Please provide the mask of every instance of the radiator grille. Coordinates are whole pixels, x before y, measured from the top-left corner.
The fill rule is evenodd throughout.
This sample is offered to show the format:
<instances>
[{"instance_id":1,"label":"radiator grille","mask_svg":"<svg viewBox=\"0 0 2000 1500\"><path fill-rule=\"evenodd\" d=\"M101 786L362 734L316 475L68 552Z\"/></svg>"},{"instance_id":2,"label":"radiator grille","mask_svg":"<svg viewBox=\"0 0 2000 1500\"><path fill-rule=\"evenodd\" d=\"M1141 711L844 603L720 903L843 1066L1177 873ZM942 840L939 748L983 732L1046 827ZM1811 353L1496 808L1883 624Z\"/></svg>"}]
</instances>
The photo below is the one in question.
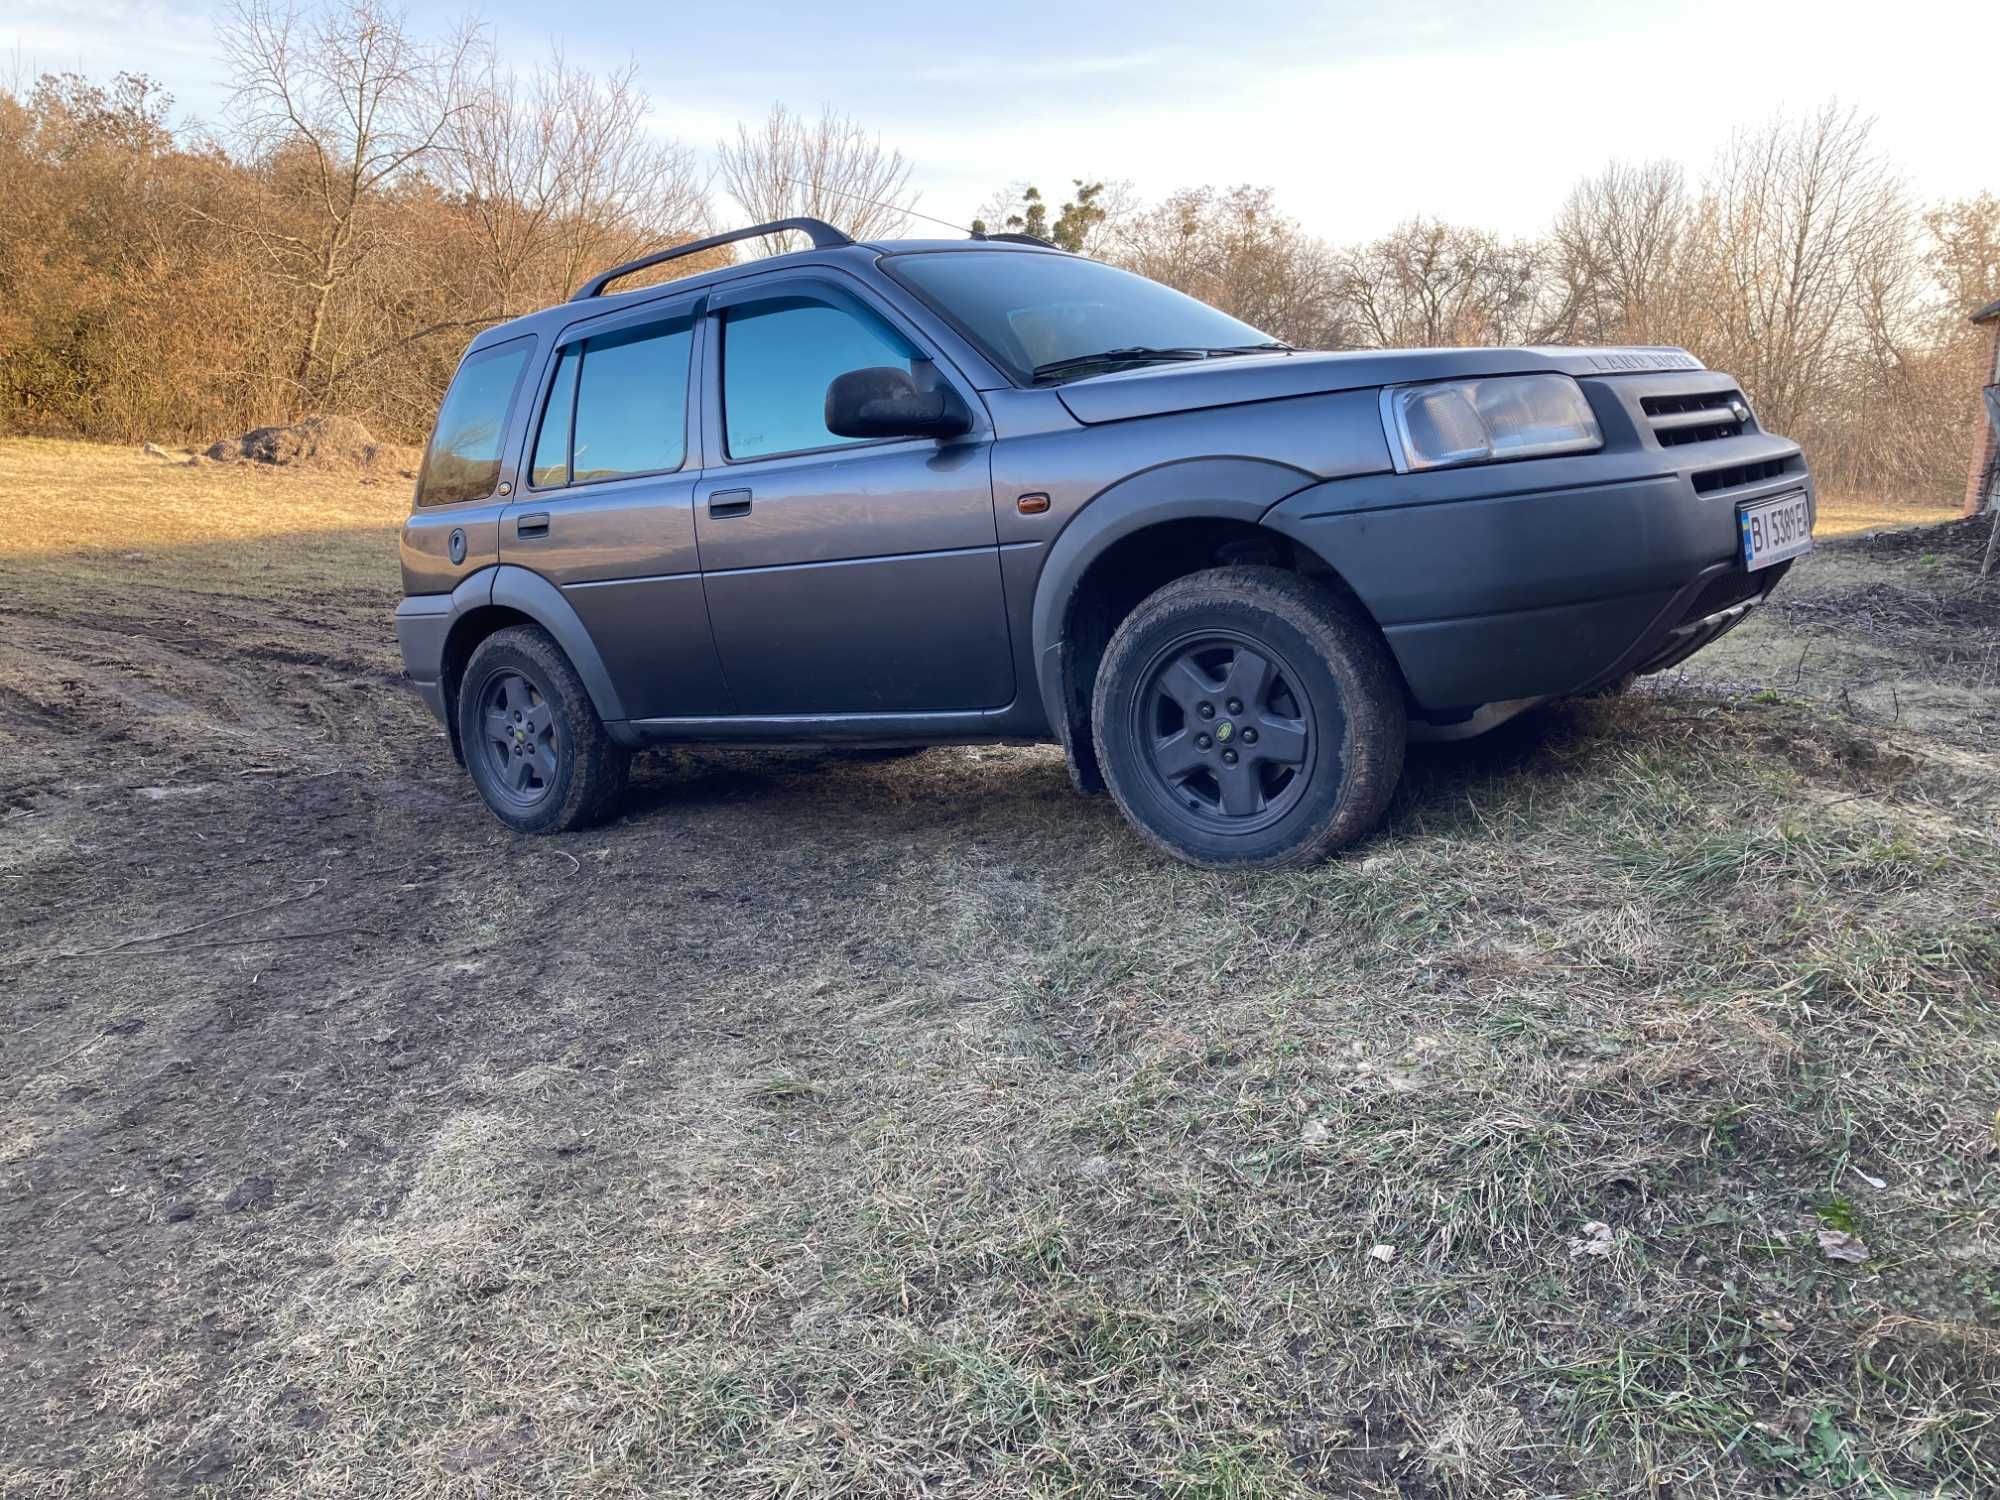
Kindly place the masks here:
<instances>
[{"instance_id":1,"label":"radiator grille","mask_svg":"<svg viewBox=\"0 0 2000 1500\"><path fill-rule=\"evenodd\" d=\"M1656 395L1642 398L1642 408L1651 423L1656 440L1665 448L1740 436L1748 426L1749 408L1740 393L1733 389L1687 395Z\"/></svg>"}]
</instances>

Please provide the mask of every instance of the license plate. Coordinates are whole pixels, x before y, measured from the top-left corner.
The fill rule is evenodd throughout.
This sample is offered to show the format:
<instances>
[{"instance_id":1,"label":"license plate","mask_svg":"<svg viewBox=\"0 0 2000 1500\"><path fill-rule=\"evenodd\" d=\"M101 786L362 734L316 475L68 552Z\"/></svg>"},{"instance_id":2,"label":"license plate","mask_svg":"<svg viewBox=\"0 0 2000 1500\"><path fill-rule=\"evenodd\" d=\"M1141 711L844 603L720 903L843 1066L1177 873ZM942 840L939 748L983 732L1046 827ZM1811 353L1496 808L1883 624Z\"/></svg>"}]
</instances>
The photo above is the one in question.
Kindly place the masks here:
<instances>
[{"instance_id":1,"label":"license plate","mask_svg":"<svg viewBox=\"0 0 2000 1500\"><path fill-rule=\"evenodd\" d=\"M1754 572L1810 551L1813 545L1810 503L1803 491L1772 500L1742 507L1739 511L1743 561L1747 570Z\"/></svg>"}]
</instances>

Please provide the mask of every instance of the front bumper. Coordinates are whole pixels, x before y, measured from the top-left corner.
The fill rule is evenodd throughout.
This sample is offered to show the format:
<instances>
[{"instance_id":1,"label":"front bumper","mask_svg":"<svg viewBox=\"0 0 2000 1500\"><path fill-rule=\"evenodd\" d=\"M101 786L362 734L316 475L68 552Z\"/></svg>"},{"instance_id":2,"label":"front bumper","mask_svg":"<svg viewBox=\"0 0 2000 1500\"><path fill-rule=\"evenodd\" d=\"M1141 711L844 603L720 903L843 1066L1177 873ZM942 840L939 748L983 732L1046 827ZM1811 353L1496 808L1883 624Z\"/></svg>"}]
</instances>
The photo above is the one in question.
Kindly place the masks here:
<instances>
[{"instance_id":1,"label":"front bumper","mask_svg":"<svg viewBox=\"0 0 2000 1500\"><path fill-rule=\"evenodd\" d=\"M1751 575L1740 562L1738 509L1748 503L1814 487L1798 447L1746 423L1740 435L1662 447L1640 404L1647 397L1731 384L1728 377L1706 372L1583 381L1607 438L1599 454L1331 482L1290 497L1265 519L1335 567L1380 625L1421 715L1440 724L1465 719L1485 705L1587 691L1623 676L1670 667L1738 624L1790 568L1783 563Z\"/></svg>"},{"instance_id":2,"label":"front bumper","mask_svg":"<svg viewBox=\"0 0 2000 1500\"><path fill-rule=\"evenodd\" d=\"M1678 588L1465 618L1385 627L1385 634L1419 706L1444 721L1488 703L1586 692L1628 676L1671 668L1738 625L1789 570L1789 561L1750 575L1734 559L1702 568Z\"/></svg>"}]
</instances>

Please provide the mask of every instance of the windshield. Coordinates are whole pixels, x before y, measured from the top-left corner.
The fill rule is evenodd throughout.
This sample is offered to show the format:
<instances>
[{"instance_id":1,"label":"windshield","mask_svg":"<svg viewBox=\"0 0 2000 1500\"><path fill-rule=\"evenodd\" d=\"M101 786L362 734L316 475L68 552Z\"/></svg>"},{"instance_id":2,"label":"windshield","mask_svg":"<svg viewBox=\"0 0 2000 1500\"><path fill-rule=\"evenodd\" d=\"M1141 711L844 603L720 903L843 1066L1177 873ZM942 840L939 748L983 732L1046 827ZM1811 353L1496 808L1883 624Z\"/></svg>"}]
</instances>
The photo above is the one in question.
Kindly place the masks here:
<instances>
[{"instance_id":1,"label":"windshield","mask_svg":"<svg viewBox=\"0 0 2000 1500\"><path fill-rule=\"evenodd\" d=\"M1049 253L940 251L903 253L884 258L883 265L952 320L1016 380L1027 381L1050 366L1116 350L1225 350L1272 344L1271 336L1158 282L1087 259ZM1059 373L1082 375L1102 372L1102 364Z\"/></svg>"}]
</instances>

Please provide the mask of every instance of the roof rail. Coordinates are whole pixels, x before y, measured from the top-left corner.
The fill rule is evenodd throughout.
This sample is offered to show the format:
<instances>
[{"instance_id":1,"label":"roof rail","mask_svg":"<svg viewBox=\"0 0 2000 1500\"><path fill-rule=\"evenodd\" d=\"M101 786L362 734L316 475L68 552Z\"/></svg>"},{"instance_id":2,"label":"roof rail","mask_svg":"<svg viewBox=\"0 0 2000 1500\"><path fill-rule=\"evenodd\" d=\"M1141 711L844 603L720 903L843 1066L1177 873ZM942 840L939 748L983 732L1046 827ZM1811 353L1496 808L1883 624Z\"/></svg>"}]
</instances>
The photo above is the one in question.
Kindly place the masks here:
<instances>
[{"instance_id":1,"label":"roof rail","mask_svg":"<svg viewBox=\"0 0 2000 1500\"><path fill-rule=\"evenodd\" d=\"M1062 247L1046 239L1024 233L1010 232L994 233L990 232L978 237L991 241L1024 244L1055 250Z\"/></svg>"},{"instance_id":2,"label":"roof rail","mask_svg":"<svg viewBox=\"0 0 2000 1500\"><path fill-rule=\"evenodd\" d=\"M744 240L789 230L801 231L809 236L815 249L836 248L853 244L851 237L829 224L812 217L793 217L711 236L679 245L618 265L586 281L570 298L571 302L588 300L601 295L608 284L623 277L665 262Z\"/></svg>"}]
</instances>

